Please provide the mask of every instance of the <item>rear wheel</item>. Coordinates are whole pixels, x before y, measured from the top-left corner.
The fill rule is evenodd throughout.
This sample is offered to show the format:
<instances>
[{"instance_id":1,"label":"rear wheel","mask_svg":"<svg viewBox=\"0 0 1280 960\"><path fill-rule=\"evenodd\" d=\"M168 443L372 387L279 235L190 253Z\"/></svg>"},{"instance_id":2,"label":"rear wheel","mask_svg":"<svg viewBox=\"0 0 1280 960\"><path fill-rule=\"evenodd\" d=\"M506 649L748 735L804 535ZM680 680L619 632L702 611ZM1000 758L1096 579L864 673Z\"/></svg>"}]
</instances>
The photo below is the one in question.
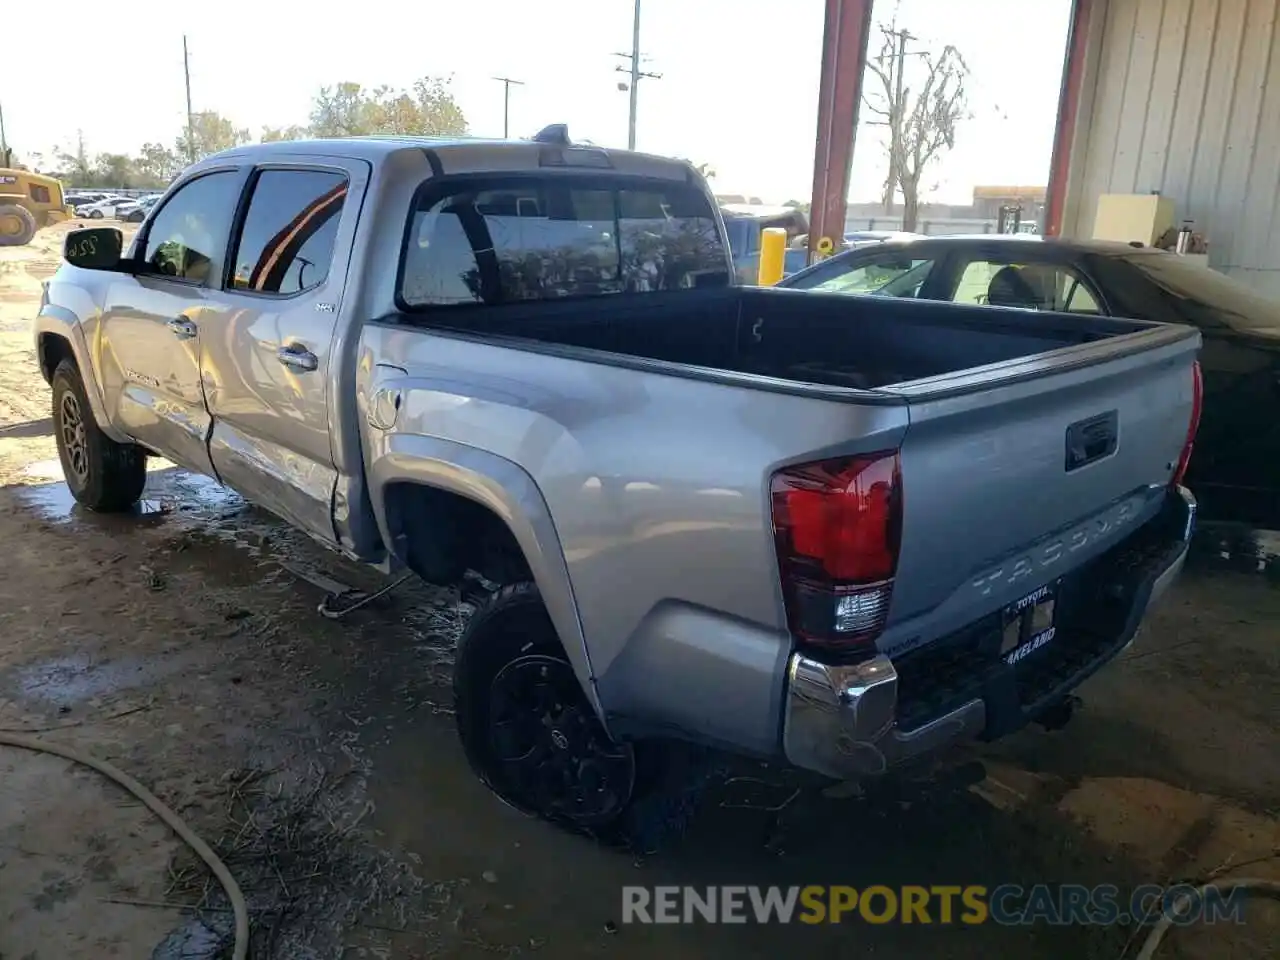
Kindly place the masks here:
<instances>
[{"instance_id":1,"label":"rear wheel","mask_svg":"<svg viewBox=\"0 0 1280 960\"><path fill-rule=\"evenodd\" d=\"M37 225L34 215L24 207L11 204L0 205L0 246L13 246L24 245L30 242L36 231Z\"/></svg>"},{"instance_id":2,"label":"rear wheel","mask_svg":"<svg viewBox=\"0 0 1280 960\"><path fill-rule=\"evenodd\" d=\"M81 375L72 360L62 360L52 377L53 413L59 456L68 488L78 503L98 512L118 512L130 509L140 498L146 479L146 458L142 450L134 445L117 443L101 431L94 420Z\"/></svg>"},{"instance_id":3,"label":"rear wheel","mask_svg":"<svg viewBox=\"0 0 1280 960\"><path fill-rule=\"evenodd\" d=\"M528 582L504 587L476 612L460 640L454 678L456 720L468 762L486 785L511 805L550 820L581 829L601 828L617 820L630 802L635 783L635 758L631 746L612 741L595 715L562 648L536 587Z\"/></svg>"},{"instance_id":4,"label":"rear wheel","mask_svg":"<svg viewBox=\"0 0 1280 960\"><path fill-rule=\"evenodd\" d=\"M673 741L614 742L603 728L574 673L534 584L526 582L503 587L480 606L459 641L454 680L456 722L467 759L481 780L509 805L595 837L648 853L684 834L693 820L705 787L720 771L714 755L701 748Z\"/></svg>"}]
</instances>

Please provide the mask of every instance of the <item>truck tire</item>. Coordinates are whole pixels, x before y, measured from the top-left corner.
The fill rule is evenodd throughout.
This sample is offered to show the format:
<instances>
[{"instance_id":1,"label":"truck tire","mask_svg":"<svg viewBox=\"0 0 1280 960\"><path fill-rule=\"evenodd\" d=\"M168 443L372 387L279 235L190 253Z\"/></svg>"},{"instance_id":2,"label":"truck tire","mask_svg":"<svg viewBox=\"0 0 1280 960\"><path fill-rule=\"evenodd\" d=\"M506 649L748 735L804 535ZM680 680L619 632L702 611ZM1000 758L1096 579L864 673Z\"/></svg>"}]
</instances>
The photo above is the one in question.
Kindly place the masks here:
<instances>
[{"instance_id":1,"label":"truck tire","mask_svg":"<svg viewBox=\"0 0 1280 960\"><path fill-rule=\"evenodd\" d=\"M12 204L2 204L0 208L0 246L18 246L28 244L36 233L37 225L34 215L24 207Z\"/></svg>"},{"instance_id":2,"label":"truck tire","mask_svg":"<svg viewBox=\"0 0 1280 960\"><path fill-rule=\"evenodd\" d=\"M121 512L130 509L140 498L146 479L146 455L138 446L116 443L100 430L94 419L81 375L73 361L65 358L57 367L51 380L53 400L52 411L59 456L68 488L77 502L96 512Z\"/></svg>"},{"instance_id":3,"label":"truck tire","mask_svg":"<svg viewBox=\"0 0 1280 960\"><path fill-rule=\"evenodd\" d=\"M459 641L454 671L455 719L467 760L480 779L506 803L556 823L586 832L606 828L624 818L636 785L636 759L631 745L614 743L604 730L580 686L534 584L522 581L499 589L475 613Z\"/></svg>"}]
</instances>

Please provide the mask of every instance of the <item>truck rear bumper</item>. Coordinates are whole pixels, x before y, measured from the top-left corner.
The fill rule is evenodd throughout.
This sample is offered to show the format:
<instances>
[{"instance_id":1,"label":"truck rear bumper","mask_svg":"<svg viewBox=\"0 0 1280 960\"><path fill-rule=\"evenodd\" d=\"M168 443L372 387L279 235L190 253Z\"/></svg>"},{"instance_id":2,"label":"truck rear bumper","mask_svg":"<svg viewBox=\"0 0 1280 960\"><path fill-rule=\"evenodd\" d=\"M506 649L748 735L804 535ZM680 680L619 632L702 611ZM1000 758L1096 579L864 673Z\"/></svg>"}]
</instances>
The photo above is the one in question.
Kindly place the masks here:
<instances>
[{"instance_id":1,"label":"truck rear bumper","mask_svg":"<svg viewBox=\"0 0 1280 960\"><path fill-rule=\"evenodd\" d=\"M831 665L798 653L790 656L783 739L787 760L796 766L842 780L877 776L895 765L923 758L955 743L976 738L994 739L1021 727L1062 698L1131 643L1148 609L1169 589L1183 567L1194 526L1197 505L1191 493L1182 487L1171 493L1163 512L1120 544L1073 575L1074 603L1052 644L1012 667L999 657L999 624L981 624L907 655L896 664L883 654L853 665Z\"/></svg>"}]
</instances>

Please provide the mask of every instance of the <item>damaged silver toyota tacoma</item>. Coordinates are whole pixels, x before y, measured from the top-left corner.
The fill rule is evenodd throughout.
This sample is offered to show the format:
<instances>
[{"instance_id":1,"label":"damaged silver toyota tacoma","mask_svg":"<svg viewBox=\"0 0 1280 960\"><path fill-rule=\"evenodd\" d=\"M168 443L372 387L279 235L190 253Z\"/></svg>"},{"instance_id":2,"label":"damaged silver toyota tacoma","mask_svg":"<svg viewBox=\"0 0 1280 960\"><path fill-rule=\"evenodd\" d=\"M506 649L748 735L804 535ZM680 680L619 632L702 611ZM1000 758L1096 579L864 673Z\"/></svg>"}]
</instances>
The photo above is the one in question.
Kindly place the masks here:
<instances>
[{"instance_id":1,"label":"damaged silver toyota tacoma","mask_svg":"<svg viewBox=\"0 0 1280 960\"><path fill-rule=\"evenodd\" d=\"M455 674L457 724L468 759L484 782L511 804L592 831L620 822L663 782L681 750L732 751L844 779L866 778L966 739L999 737L1070 703L1071 690L1123 649L1183 563L1196 509L1181 481L1199 417L1198 333L1191 328L1109 318L735 286L723 224L705 183L686 162L573 144L559 127L526 141L364 138L242 146L194 164L166 192L128 247L111 227L72 232L35 324L39 361L51 386L60 457L74 497L96 511L128 510L142 494L150 455L210 476L351 558L450 585L472 571L494 586L460 639Z\"/></svg>"}]
</instances>

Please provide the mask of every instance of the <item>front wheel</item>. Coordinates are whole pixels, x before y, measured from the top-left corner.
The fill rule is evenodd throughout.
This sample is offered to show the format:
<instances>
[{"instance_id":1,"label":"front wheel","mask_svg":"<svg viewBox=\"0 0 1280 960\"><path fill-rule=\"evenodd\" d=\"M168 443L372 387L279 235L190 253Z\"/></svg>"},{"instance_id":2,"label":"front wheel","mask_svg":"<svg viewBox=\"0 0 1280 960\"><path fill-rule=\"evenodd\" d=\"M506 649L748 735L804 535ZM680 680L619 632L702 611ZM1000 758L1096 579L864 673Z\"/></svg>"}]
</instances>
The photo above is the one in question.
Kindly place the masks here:
<instances>
[{"instance_id":1,"label":"front wheel","mask_svg":"<svg viewBox=\"0 0 1280 960\"><path fill-rule=\"evenodd\" d=\"M95 210L89 211L89 217L92 219L104 219L104 213L100 210Z\"/></svg>"},{"instance_id":2,"label":"front wheel","mask_svg":"<svg viewBox=\"0 0 1280 960\"><path fill-rule=\"evenodd\" d=\"M616 822L627 808L635 788L636 764L632 746L611 741L583 692L533 583L518 583L499 590L475 614L459 641L454 678L456 721L469 764L486 785L511 805L549 820L580 829L595 830Z\"/></svg>"},{"instance_id":3,"label":"front wheel","mask_svg":"<svg viewBox=\"0 0 1280 960\"><path fill-rule=\"evenodd\" d=\"M76 365L70 360L63 360L56 369L51 382L53 397L53 418L59 455L67 485L75 500L89 509L100 512L120 512L130 509L140 498L146 479L146 457L142 450L134 445L117 443L101 431L93 417L82 378Z\"/></svg>"}]
</instances>

